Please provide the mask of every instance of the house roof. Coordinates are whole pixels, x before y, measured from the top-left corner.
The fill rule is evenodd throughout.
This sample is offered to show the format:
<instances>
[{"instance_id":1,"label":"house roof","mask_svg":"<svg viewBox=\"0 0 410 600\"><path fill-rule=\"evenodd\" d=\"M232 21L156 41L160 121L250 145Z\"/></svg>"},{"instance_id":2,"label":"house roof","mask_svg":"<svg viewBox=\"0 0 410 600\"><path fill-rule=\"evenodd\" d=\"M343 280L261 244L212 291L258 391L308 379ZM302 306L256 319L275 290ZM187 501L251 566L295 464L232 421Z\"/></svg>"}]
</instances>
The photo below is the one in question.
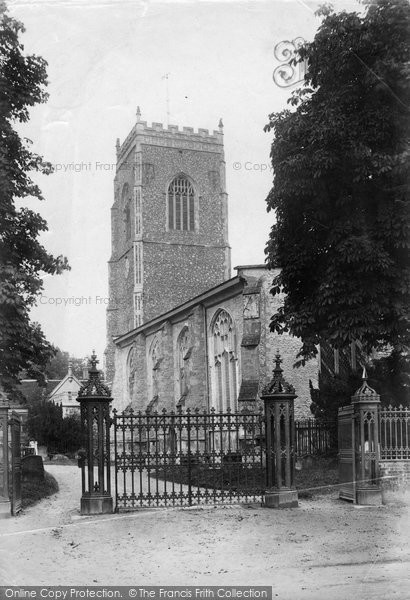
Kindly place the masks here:
<instances>
[{"instance_id":1,"label":"house roof","mask_svg":"<svg viewBox=\"0 0 410 600\"><path fill-rule=\"evenodd\" d=\"M24 379L20 382L19 389L26 401L30 404L36 399L42 398L44 399L48 399L58 391L68 376L66 376L62 379L56 379L48 380L44 386L40 386L36 379ZM78 378L74 377L81 387L86 380L79 380Z\"/></svg>"},{"instance_id":2,"label":"house roof","mask_svg":"<svg viewBox=\"0 0 410 600\"><path fill-rule=\"evenodd\" d=\"M59 381L57 383L55 386L48 395L49 396L51 397L57 394L59 391L70 378L79 386L79 388L82 386L85 381L86 380L80 380L73 374L69 374L69 372L66 376Z\"/></svg>"}]
</instances>

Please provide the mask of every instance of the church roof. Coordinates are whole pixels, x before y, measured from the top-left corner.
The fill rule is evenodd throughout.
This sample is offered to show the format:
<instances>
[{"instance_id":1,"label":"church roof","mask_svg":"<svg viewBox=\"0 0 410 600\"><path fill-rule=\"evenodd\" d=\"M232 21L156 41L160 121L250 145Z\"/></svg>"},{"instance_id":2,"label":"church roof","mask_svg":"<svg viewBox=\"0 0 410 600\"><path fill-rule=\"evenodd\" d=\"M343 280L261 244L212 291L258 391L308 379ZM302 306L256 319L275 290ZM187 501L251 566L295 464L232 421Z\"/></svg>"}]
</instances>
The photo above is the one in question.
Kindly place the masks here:
<instances>
[{"instance_id":1,"label":"church roof","mask_svg":"<svg viewBox=\"0 0 410 600\"><path fill-rule=\"evenodd\" d=\"M152 328L154 328L164 321L169 320L175 317L199 304L203 304L208 307L219 302L228 297L241 293L254 293L260 290L261 283L258 278L244 277L241 272L244 270L253 270L268 269L267 264L257 264L255 265L243 265L235 267L238 273L236 276L222 283L217 285L168 311L157 316L138 327L114 338L114 342L117 344L125 343L137 333L143 332L147 333Z\"/></svg>"},{"instance_id":2,"label":"church roof","mask_svg":"<svg viewBox=\"0 0 410 600\"><path fill-rule=\"evenodd\" d=\"M191 309L198 304L202 304L209 306L218 302L225 296L230 296L241 293L245 283L243 278L238 275L214 287L160 315L148 321L142 325L126 333L114 338L114 342L118 344L126 341L137 333L144 332L164 321L169 320L183 312Z\"/></svg>"}]
</instances>

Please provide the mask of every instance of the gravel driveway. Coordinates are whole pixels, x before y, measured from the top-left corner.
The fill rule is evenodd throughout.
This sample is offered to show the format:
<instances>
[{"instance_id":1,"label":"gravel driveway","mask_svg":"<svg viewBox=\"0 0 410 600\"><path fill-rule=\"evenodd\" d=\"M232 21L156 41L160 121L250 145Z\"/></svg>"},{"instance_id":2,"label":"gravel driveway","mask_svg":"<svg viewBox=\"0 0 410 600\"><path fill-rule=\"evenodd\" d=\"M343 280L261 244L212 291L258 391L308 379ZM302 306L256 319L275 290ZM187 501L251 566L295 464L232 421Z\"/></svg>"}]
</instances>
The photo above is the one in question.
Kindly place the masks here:
<instances>
[{"instance_id":1,"label":"gravel driveway","mask_svg":"<svg viewBox=\"0 0 410 600\"><path fill-rule=\"evenodd\" d=\"M313 500L301 500L298 509L273 510L259 507L228 506L182 509L146 509L126 514L83 517L79 516L80 480L78 467L69 465L47 465L46 469L59 480L59 493L24 511L21 515L0 521L0 580L3 585L266 585L273 586L273 598L292 600L306 599L383 600L410 598L410 508L406 503L395 500L383 507L356 507L331 496L323 496Z\"/></svg>"}]
</instances>

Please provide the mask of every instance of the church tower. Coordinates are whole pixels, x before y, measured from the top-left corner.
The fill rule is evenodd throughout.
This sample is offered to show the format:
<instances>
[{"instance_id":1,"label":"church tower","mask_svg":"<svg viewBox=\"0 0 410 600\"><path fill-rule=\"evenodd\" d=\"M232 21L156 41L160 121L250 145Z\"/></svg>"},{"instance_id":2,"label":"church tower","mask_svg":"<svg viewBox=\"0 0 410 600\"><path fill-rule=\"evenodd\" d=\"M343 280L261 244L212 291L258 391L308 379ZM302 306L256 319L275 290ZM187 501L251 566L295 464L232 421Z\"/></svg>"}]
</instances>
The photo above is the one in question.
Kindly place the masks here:
<instances>
[{"instance_id":1,"label":"church tower","mask_svg":"<svg viewBox=\"0 0 410 600\"><path fill-rule=\"evenodd\" d=\"M136 123L122 144L117 140L117 160L114 184L114 203L111 210L112 255L109 261L109 304L107 310L107 324L106 377L111 382L114 372L114 346L112 339L133 329L208 289L230 278L230 250L228 239L227 195L225 188L225 166L223 140L223 126L220 120L218 131L211 133L206 129L195 131L188 126L179 131L178 126L169 125L166 129L161 123L153 123L149 126L143 121L138 107Z\"/></svg>"}]
</instances>

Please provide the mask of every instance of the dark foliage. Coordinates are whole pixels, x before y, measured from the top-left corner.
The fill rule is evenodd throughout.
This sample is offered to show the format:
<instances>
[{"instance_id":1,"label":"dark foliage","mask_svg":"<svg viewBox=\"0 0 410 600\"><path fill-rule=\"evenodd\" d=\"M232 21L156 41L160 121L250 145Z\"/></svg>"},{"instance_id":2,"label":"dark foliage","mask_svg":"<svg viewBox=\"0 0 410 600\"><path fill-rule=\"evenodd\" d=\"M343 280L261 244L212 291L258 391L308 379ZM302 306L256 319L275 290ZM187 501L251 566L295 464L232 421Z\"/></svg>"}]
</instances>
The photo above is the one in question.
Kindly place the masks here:
<instances>
[{"instance_id":1,"label":"dark foliage","mask_svg":"<svg viewBox=\"0 0 410 600\"><path fill-rule=\"evenodd\" d=\"M69 362L72 363L73 374L80 379L82 378L82 368L84 359L71 357L70 356L69 352L63 351L57 347L55 356L50 359L46 367L45 372L48 379L62 379L67 375Z\"/></svg>"},{"instance_id":2,"label":"dark foliage","mask_svg":"<svg viewBox=\"0 0 410 600\"><path fill-rule=\"evenodd\" d=\"M63 256L54 257L39 243L38 236L48 228L42 216L30 208L21 205L22 201L32 203L43 198L39 188L30 177L30 172L51 173L51 165L43 161L42 157L31 151L32 142L26 138L21 138L14 126L29 121L29 108L47 100L47 95L44 89L47 84L46 63L41 57L24 54L24 48L18 38L24 30L23 24L8 16L4 3L0 2L0 168L1 172L0 187L0 316L1 320L0 335L0 370L5 391L15 391L20 373L24 370L32 377L42 380L45 366L54 353L54 348L45 338L40 326L30 321L30 310L42 289L42 274L57 274L68 268L67 261Z\"/></svg>"},{"instance_id":3,"label":"dark foliage","mask_svg":"<svg viewBox=\"0 0 410 600\"><path fill-rule=\"evenodd\" d=\"M41 445L47 446L49 454L62 453L74 453L81 447L82 443L81 425L79 417L72 415L63 418L63 413L61 405L45 400L41 400L29 406L27 425L28 438L36 440Z\"/></svg>"},{"instance_id":4,"label":"dark foliage","mask_svg":"<svg viewBox=\"0 0 410 600\"><path fill-rule=\"evenodd\" d=\"M408 355L410 288L409 226L410 52L410 5L407 0L375 0L367 3L365 15L343 12L336 14L329 6L320 10L323 21L312 43L307 43L300 51L300 60L306 61L305 86L294 92L289 102L293 108L271 115L266 130L274 132L271 156L274 173L274 185L267 199L268 210L275 211L276 217L266 249L269 265L282 267L279 275L274 281L271 293L285 292L284 306L272 317L271 328L278 333L289 332L302 340L299 365L317 353L317 346L324 341L336 348L343 348L353 341L360 341L364 351L391 349L399 356Z\"/></svg>"}]
</instances>

